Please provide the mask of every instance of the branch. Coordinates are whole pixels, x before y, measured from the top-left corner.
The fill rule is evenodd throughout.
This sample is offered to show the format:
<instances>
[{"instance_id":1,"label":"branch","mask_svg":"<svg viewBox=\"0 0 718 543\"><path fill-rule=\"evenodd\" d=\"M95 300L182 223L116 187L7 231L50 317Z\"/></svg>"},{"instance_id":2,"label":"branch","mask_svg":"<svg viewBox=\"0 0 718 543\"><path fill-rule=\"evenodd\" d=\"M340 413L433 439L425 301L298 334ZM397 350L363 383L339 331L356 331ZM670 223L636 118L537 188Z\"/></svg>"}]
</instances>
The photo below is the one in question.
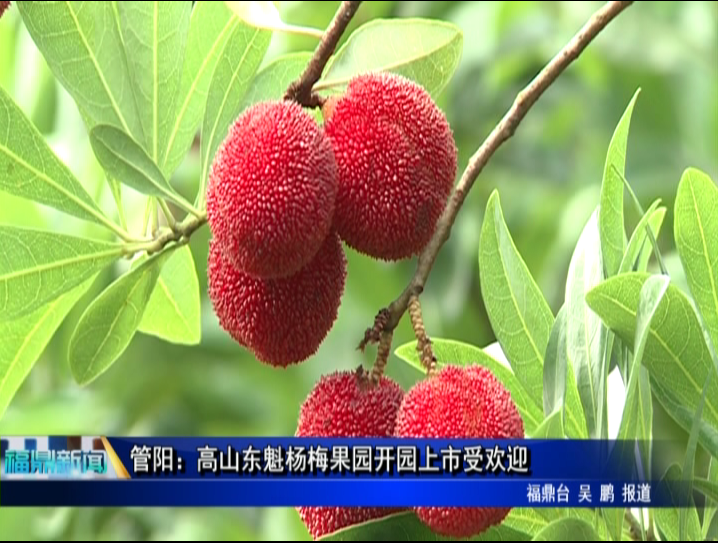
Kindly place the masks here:
<instances>
[{"instance_id":1,"label":"branch","mask_svg":"<svg viewBox=\"0 0 718 543\"><path fill-rule=\"evenodd\" d=\"M360 6L361 1L344 1L340 6L307 65L302 75L288 87L284 97L287 100L293 100L306 107L321 107L323 100L320 96L312 93L312 87L319 80L328 61L335 49L341 37Z\"/></svg>"},{"instance_id":2,"label":"branch","mask_svg":"<svg viewBox=\"0 0 718 543\"><path fill-rule=\"evenodd\" d=\"M130 243L125 246L125 255L132 255L141 252L145 252L149 255L159 252L166 246L173 242L182 243L187 242L192 234L201 227L207 223L207 218L204 214L199 217L190 216L184 221L175 225L174 228L161 229L153 239L146 241L135 243Z\"/></svg>"},{"instance_id":3,"label":"branch","mask_svg":"<svg viewBox=\"0 0 718 543\"><path fill-rule=\"evenodd\" d=\"M390 304L386 311L385 330L394 330L406 310L412 295L419 295L422 291L441 247L448 239L457 215L468 193L479 175L490 159L502 144L512 137L518 126L531 108L545 91L551 86L562 73L583 51L588 45L612 20L633 3L632 1L610 1L598 10L569 42L517 96L511 107L470 160L438 223L432 238L419 257L415 273L409 284L399 297Z\"/></svg>"}]
</instances>

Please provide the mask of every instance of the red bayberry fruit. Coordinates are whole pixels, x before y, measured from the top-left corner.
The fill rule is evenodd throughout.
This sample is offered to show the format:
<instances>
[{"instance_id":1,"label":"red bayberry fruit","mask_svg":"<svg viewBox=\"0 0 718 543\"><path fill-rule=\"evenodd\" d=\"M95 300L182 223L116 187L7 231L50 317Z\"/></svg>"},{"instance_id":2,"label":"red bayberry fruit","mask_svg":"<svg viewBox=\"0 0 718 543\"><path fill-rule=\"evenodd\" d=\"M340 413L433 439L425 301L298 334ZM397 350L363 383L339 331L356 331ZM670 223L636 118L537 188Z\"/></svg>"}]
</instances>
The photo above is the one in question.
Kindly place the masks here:
<instances>
[{"instance_id":1,"label":"red bayberry fruit","mask_svg":"<svg viewBox=\"0 0 718 543\"><path fill-rule=\"evenodd\" d=\"M325 131L333 146L338 170L338 189L335 216L335 224L340 235L349 246L367 255L384 260L399 260L419 253L426 245L445 206L455 179L457 164L457 151L451 129L443 113L424 89L406 78L388 73L369 73L352 79L343 97L329 102Z\"/></svg>"},{"instance_id":2,"label":"red bayberry fruit","mask_svg":"<svg viewBox=\"0 0 718 543\"><path fill-rule=\"evenodd\" d=\"M326 239L313 259L297 273L289 277L261 280L236 269L227 257L221 245L215 241L211 242L208 263L208 285L209 295L221 326L239 343L254 352L258 360L271 365L284 367L305 360L314 354L328 333L336 319L346 279L346 258L338 235L332 233Z\"/></svg>"},{"instance_id":3,"label":"red bayberry fruit","mask_svg":"<svg viewBox=\"0 0 718 543\"><path fill-rule=\"evenodd\" d=\"M296 435L300 437L389 437L393 435L396 415L404 394L400 386L389 378L383 376L377 385L371 385L355 372L336 372L320 379L301 407ZM367 507L299 507L298 511L310 534L315 539L343 528L402 511L397 508Z\"/></svg>"},{"instance_id":4,"label":"red bayberry fruit","mask_svg":"<svg viewBox=\"0 0 718 543\"><path fill-rule=\"evenodd\" d=\"M237 268L254 277L267 278L287 277L296 273L314 257L331 229L337 188L336 165L331 145L313 118L293 101L261 102L249 108L237 118L215 156L212 166L207 194L207 210L208 220L214 239L224 247L224 252Z\"/></svg>"},{"instance_id":5,"label":"red bayberry fruit","mask_svg":"<svg viewBox=\"0 0 718 543\"><path fill-rule=\"evenodd\" d=\"M405 396L398 413L395 434L400 437L453 438L478 438L495 439L524 437L523 421L508 391L487 368L479 366L450 366L445 367L436 375L415 385ZM470 537L481 533L492 526L501 523L510 512L510 508L432 507L418 507L414 509L421 520L436 533L451 537Z\"/></svg>"}]
</instances>

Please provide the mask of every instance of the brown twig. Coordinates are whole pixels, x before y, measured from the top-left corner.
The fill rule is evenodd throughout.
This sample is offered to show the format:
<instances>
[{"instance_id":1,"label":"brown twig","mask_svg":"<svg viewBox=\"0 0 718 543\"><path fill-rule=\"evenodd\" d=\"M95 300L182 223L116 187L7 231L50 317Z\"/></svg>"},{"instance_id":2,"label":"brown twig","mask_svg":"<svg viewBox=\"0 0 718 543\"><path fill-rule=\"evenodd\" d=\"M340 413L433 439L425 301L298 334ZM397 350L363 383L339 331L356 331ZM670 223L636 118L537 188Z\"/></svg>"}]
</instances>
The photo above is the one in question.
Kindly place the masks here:
<instances>
[{"instance_id":1,"label":"brown twig","mask_svg":"<svg viewBox=\"0 0 718 543\"><path fill-rule=\"evenodd\" d=\"M415 336L417 339L417 345L416 349L420 354L421 362L427 370L427 375L434 375L436 368L436 359L434 355L430 340L427 335L424 325L421 306L418 295L414 294L410 298L408 308Z\"/></svg>"},{"instance_id":2,"label":"brown twig","mask_svg":"<svg viewBox=\"0 0 718 543\"><path fill-rule=\"evenodd\" d=\"M612 20L633 3L632 1L612 1L607 3L594 14L568 43L517 96L509 110L471 158L444 211L437 224L433 237L419 257L415 272L408 286L384 311L387 316L385 330L394 330L406 310L412 295L418 295L423 288L441 248L448 238L457 215L468 193L479 175L490 159L502 144L512 137L519 125L530 109L540 97L572 62L576 59L591 42Z\"/></svg>"},{"instance_id":3,"label":"brown twig","mask_svg":"<svg viewBox=\"0 0 718 543\"><path fill-rule=\"evenodd\" d=\"M387 309L382 309L375 318L373 326L366 329L364 337L357 348L363 352L368 344L378 343L381 337L381 333L385 328L389 314Z\"/></svg>"},{"instance_id":4,"label":"brown twig","mask_svg":"<svg viewBox=\"0 0 718 543\"><path fill-rule=\"evenodd\" d=\"M392 332L382 332L380 336L379 344L375 361L371 371L371 379L372 383L377 384L380 380L384 372L391 349L392 337Z\"/></svg>"},{"instance_id":5,"label":"brown twig","mask_svg":"<svg viewBox=\"0 0 718 543\"><path fill-rule=\"evenodd\" d=\"M293 100L306 107L321 107L323 103L323 98L312 92L312 87L319 80L328 61L335 49L340 39L360 5L362 1L344 1L340 6L307 65L301 76L289 86L284 96L285 100Z\"/></svg>"}]
</instances>

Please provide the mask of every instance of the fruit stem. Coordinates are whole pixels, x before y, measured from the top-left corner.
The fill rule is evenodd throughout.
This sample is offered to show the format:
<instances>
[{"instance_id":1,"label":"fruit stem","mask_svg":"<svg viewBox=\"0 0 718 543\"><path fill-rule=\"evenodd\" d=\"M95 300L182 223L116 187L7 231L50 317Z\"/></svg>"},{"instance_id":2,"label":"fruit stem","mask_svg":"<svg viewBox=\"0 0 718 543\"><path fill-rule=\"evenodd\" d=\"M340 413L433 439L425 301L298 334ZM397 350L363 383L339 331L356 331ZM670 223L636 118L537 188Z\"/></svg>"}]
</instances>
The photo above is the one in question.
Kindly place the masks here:
<instances>
[{"instance_id":1,"label":"fruit stem","mask_svg":"<svg viewBox=\"0 0 718 543\"><path fill-rule=\"evenodd\" d=\"M415 272L409 284L404 290L388 307L388 315L384 329L388 331L395 328L406 311L411 297L420 293L423 289L439 252L448 238L459 211L479 175L499 147L513 136L519 125L533 106L543 94L598 35L603 30L621 13L633 3L632 1L610 1L594 13L584 25L574 36L525 88L517 95L511 107L471 158L443 212L438 222L433 236L419 257Z\"/></svg>"},{"instance_id":2,"label":"fruit stem","mask_svg":"<svg viewBox=\"0 0 718 543\"><path fill-rule=\"evenodd\" d=\"M408 308L412 324L417 341L417 350L421 356L421 362L427 370L427 375L431 376L436 372L436 361L431 344L431 340L427 336L423 321L421 306L418 295L412 295L410 299Z\"/></svg>"},{"instance_id":3,"label":"fruit stem","mask_svg":"<svg viewBox=\"0 0 718 543\"><path fill-rule=\"evenodd\" d=\"M290 84L284 96L285 100L292 100L305 107L319 108L323 103L324 99L312 92L313 87L321 77L325 67L343 34L360 6L361 1L343 1L338 9L333 19L327 28L300 78Z\"/></svg>"},{"instance_id":4,"label":"fruit stem","mask_svg":"<svg viewBox=\"0 0 718 543\"><path fill-rule=\"evenodd\" d=\"M379 345L377 351L377 355L371 373L371 382L374 384L378 384L384 372L387 363L391 348L393 332L383 332L380 334Z\"/></svg>"}]
</instances>

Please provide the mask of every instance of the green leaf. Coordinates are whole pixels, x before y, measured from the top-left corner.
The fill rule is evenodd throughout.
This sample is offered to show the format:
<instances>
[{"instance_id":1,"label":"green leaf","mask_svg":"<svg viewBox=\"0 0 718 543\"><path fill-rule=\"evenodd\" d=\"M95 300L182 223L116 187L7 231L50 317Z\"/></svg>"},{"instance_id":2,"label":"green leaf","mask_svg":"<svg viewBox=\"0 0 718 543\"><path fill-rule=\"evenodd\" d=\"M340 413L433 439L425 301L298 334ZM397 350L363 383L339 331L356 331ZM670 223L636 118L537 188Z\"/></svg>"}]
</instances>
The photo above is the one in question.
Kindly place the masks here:
<instances>
[{"instance_id":1,"label":"green leaf","mask_svg":"<svg viewBox=\"0 0 718 543\"><path fill-rule=\"evenodd\" d=\"M437 535L421 522L413 512L391 515L383 518L352 526L321 538L322 541L449 541L454 539ZM531 537L525 533L503 525L499 525L488 529L478 536L468 539L470 541L528 541Z\"/></svg>"},{"instance_id":2,"label":"green leaf","mask_svg":"<svg viewBox=\"0 0 718 543\"><path fill-rule=\"evenodd\" d=\"M702 539L707 540L708 532L712 521L718 509L718 456L713 456L710 461L708 472L708 479L695 478L693 483L695 488L706 496L702 525Z\"/></svg>"},{"instance_id":3,"label":"green leaf","mask_svg":"<svg viewBox=\"0 0 718 543\"><path fill-rule=\"evenodd\" d=\"M143 132L133 93L124 49L111 2L80 2L76 1L36 2L22 1L17 3L27 29L47 62L54 75L93 122L117 126L142 142Z\"/></svg>"},{"instance_id":4,"label":"green leaf","mask_svg":"<svg viewBox=\"0 0 718 543\"><path fill-rule=\"evenodd\" d=\"M0 317L0 321L14 319L30 313L80 284L123 255L123 247L119 245L36 230L18 228L10 226L0 226Z\"/></svg>"},{"instance_id":5,"label":"green leaf","mask_svg":"<svg viewBox=\"0 0 718 543\"><path fill-rule=\"evenodd\" d=\"M274 100L281 100L288 86L302 74L312 56L310 52L299 52L285 55L277 58L259 71L249 87L239 109L242 111L253 104L263 101Z\"/></svg>"},{"instance_id":6,"label":"green leaf","mask_svg":"<svg viewBox=\"0 0 718 543\"><path fill-rule=\"evenodd\" d=\"M698 541L701 533L701 529L697 511L691 498L691 506L686 510L687 514L687 528L686 539L679 539L679 508L666 507L656 508L654 511L654 516L656 523L665 536L664 540L671 541ZM682 473L680 466L677 464L672 464L668 469L661 480L660 484L665 486L671 497L671 502L677 505L680 499L681 489L685 481L681 481Z\"/></svg>"},{"instance_id":7,"label":"green leaf","mask_svg":"<svg viewBox=\"0 0 718 543\"><path fill-rule=\"evenodd\" d=\"M223 2L201 0L196 2L191 14L189 31L182 69L181 80L176 100L173 123L168 135L166 147L162 159L162 171L168 177L173 173L182 161L193 142L204 114L208 91L217 63L230 35L240 22Z\"/></svg>"},{"instance_id":8,"label":"green leaf","mask_svg":"<svg viewBox=\"0 0 718 543\"><path fill-rule=\"evenodd\" d=\"M129 136L117 128L107 125L98 125L90 131L90 140L96 157L107 173L121 182L144 194L170 199L187 211L191 211L193 207L174 191L158 167L141 146Z\"/></svg>"},{"instance_id":9,"label":"green leaf","mask_svg":"<svg viewBox=\"0 0 718 543\"><path fill-rule=\"evenodd\" d=\"M172 343L192 345L200 343L201 334L200 291L195 265L189 246L184 246L174 252L164 265L138 328L140 332L156 336Z\"/></svg>"},{"instance_id":10,"label":"green leaf","mask_svg":"<svg viewBox=\"0 0 718 543\"><path fill-rule=\"evenodd\" d=\"M516 248L503 218L498 192L494 191L489 199L481 231L479 258L480 280L482 294L493 330L516 376L536 404L541 407L543 400L543 358L554 321L552 312Z\"/></svg>"},{"instance_id":11,"label":"green leaf","mask_svg":"<svg viewBox=\"0 0 718 543\"><path fill-rule=\"evenodd\" d=\"M564 408L567 382L567 362L565 345L566 321L566 309L563 305L557 315L549 337L546 353L544 357L543 376L543 401L544 415L547 416L555 411L557 407Z\"/></svg>"},{"instance_id":12,"label":"green leaf","mask_svg":"<svg viewBox=\"0 0 718 543\"><path fill-rule=\"evenodd\" d=\"M152 256L140 265L123 275L100 294L88 307L80 319L71 337L69 347L69 355L71 370L78 384L86 385L105 372L125 350L133 338L142 318L163 265L173 251L167 250Z\"/></svg>"},{"instance_id":13,"label":"green leaf","mask_svg":"<svg viewBox=\"0 0 718 543\"><path fill-rule=\"evenodd\" d=\"M709 373L703 388L701 400L696 410L686 449L686 453L682 470L682 474L687 475L687 481L685 485L682 489L682 494L680 502L683 505L679 511L679 537L681 541L686 541L688 518L689 511L686 507L688 500L692 495L692 489L694 473L695 456L697 447L701 420L704 407L706 394L713 374Z\"/></svg>"},{"instance_id":14,"label":"green leaf","mask_svg":"<svg viewBox=\"0 0 718 543\"><path fill-rule=\"evenodd\" d=\"M653 242L648 234L646 229L646 240L642 245L635 271L647 271L650 258L655 254ZM666 211L666 207L660 207L654 212L649 220L650 231L653 233L653 239L657 240L660 231L665 217ZM660 259L665 259L662 255Z\"/></svg>"},{"instance_id":15,"label":"green leaf","mask_svg":"<svg viewBox=\"0 0 718 543\"><path fill-rule=\"evenodd\" d=\"M651 379L651 390L654 396L672 418L682 427L688 431L690 431L694 422L694 411L679 402L674 393L671 391L670 386L666 387L660 385L655 379ZM699 421L699 442L711 456L718 459L718 429L704 420Z\"/></svg>"},{"instance_id":16,"label":"green leaf","mask_svg":"<svg viewBox=\"0 0 718 543\"><path fill-rule=\"evenodd\" d=\"M562 409L562 418L566 431L566 436L574 438L584 438L588 437L582 405L580 399L572 365L568 363L566 348L566 311L563 305L555 320L549 339L544 361L544 413L546 417L558 407Z\"/></svg>"},{"instance_id":17,"label":"green leaf","mask_svg":"<svg viewBox=\"0 0 718 543\"><path fill-rule=\"evenodd\" d=\"M642 217L633 232L627 246L619 267L619 274L631 271L647 271L640 268L640 257L646 255L646 264L652 250L651 244L647 240L647 229L648 225L656 238L665 215L666 209L665 207L658 208L661 199L657 199L651 205Z\"/></svg>"},{"instance_id":18,"label":"green leaf","mask_svg":"<svg viewBox=\"0 0 718 543\"><path fill-rule=\"evenodd\" d=\"M179 88L191 13L192 3L188 1L163 2L155 1L125 1L117 2L121 33L123 38L134 95L145 138L145 148L152 159L158 163L165 149L175 116L175 102Z\"/></svg>"},{"instance_id":19,"label":"green leaf","mask_svg":"<svg viewBox=\"0 0 718 543\"><path fill-rule=\"evenodd\" d=\"M662 300L669 286L669 277L656 275L649 278L642 287L640 294L633 356L622 417L617 437L622 443L614 448L614 452L618 454L617 465L636 465L635 451L634 447L626 444L635 440L646 441L650 440L650 422L646 425L647 416L643 411L646 405L644 396L647 390L640 390L647 382L647 374L641 365L646 343L649 336L649 327ZM622 531L624 512L624 508L609 508L603 511L611 535L614 540L620 540ZM644 478L648 473L648 451L642 450L642 461ZM650 393L647 404L650 408Z\"/></svg>"},{"instance_id":20,"label":"green leaf","mask_svg":"<svg viewBox=\"0 0 718 543\"><path fill-rule=\"evenodd\" d=\"M703 319L713 346L718 350L718 187L707 175L697 169L689 168L684 173L679 184L675 205L674 235L677 248L693 298Z\"/></svg>"},{"instance_id":21,"label":"green leaf","mask_svg":"<svg viewBox=\"0 0 718 543\"><path fill-rule=\"evenodd\" d=\"M230 1L226 2L235 14L243 21L252 26L263 29L297 34L311 36L318 39L322 39L324 32L315 28L293 25L285 23L281 18L279 11L272 1Z\"/></svg>"},{"instance_id":22,"label":"green leaf","mask_svg":"<svg viewBox=\"0 0 718 543\"><path fill-rule=\"evenodd\" d=\"M605 412L606 380L605 356L606 330L597 314L592 312L586 303L585 296L593 287L600 283L603 277L603 269L600 252L599 223L598 211L594 211L584 228L571 258L566 284L566 291L567 355L570 363L575 369L579 394L583 407L589 436L593 438L601 438L601 428L606 422Z\"/></svg>"},{"instance_id":23,"label":"green leaf","mask_svg":"<svg viewBox=\"0 0 718 543\"><path fill-rule=\"evenodd\" d=\"M676 398L678 403L695 413L701 393L702 386L710 372L715 372L710 353L704 339L699 321L689 300L675 285L671 284L656 312L645 347L643 362L651 374L653 391L656 395L656 385L667 391ZM591 291L587 297L588 304L629 347L633 348L636 325L636 315L641 289L650 275L640 272L633 272L608 279ZM718 379L712 379L706 400L705 411L706 422L718 427ZM683 426L685 422L676 417L676 410L670 410L668 405L664 405L670 414ZM691 414L687 428L691 428L693 416ZM657 396L660 400L662 395L660 390Z\"/></svg>"},{"instance_id":24,"label":"green leaf","mask_svg":"<svg viewBox=\"0 0 718 543\"><path fill-rule=\"evenodd\" d=\"M531 435L532 438L537 439L559 439L564 437L564 432L561 409L557 409L547 417Z\"/></svg>"},{"instance_id":25,"label":"green leaf","mask_svg":"<svg viewBox=\"0 0 718 543\"><path fill-rule=\"evenodd\" d=\"M695 488L705 496L714 502L718 501L718 482L709 480L702 478L694 478L693 481Z\"/></svg>"},{"instance_id":26,"label":"green leaf","mask_svg":"<svg viewBox=\"0 0 718 543\"><path fill-rule=\"evenodd\" d=\"M84 188L71 172L49 147L45 139L5 91L0 86L0 166L0 190L50 206L66 213L102 224L109 222Z\"/></svg>"},{"instance_id":27,"label":"green leaf","mask_svg":"<svg viewBox=\"0 0 718 543\"><path fill-rule=\"evenodd\" d=\"M0 335L3 339L0 343L0 419L14 396L68 313L91 285L93 279L89 279L68 292L29 314L17 319L0 323Z\"/></svg>"},{"instance_id":28,"label":"green leaf","mask_svg":"<svg viewBox=\"0 0 718 543\"><path fill-rule=\"evenodd\" d=\"M229 128L241 112L240 107L247 90L265 55L271 38L271 32L250 27L241 22L234 29L225 46L216 66L209 89L201 136L201 171L200 192L198 196L199 208L203 207L207 180L211 163L217 150L227 134Z\"/></svg>"},{"instance_id":29,"label":"green leaf","mask_svg":"<svg viewBox=\"0 0 718 543\"><path fill-rule=\"evenodd\" d=\"M487 354L480 348L455 341L432 338L432 347L439 367L450 364L457 365L466 365L477 364L488 368L497 377L510 393L524 422L525 433L530 434L543 420L541 411L537 404L532 400L523 386L518 380L511 370ZM421 371L426 373L426 369L421 362L416 347L416 340L398 347L395 351L395 355Z\"/></svg>"},{"instance_id":30,"label":"green leaf","mask_svg":"<svg viewBox=\"0 0 718 543\"><path fill-rule=\"evenodd\" d=\"M569 517L557 520L553 522L540 531L533 539L535 541L595 541L599 540L598 535L590 524L584 520Z\"/></svg>"},{"instance_id":31,"label":"green leaf","mask_svg":"<svg viewBox=\"0 0 718 543\"><path fill-rule=\"evenodd\" d=\"M509 527L528 534L537 533L548 524L548 520L539 513L549 511L549 508L536 509L523 507L512 508L509 514L503 522L502 525Z\"/></svg>"},{"instance_id":32,"label":"green leaf","mask_svg":"<svg viewBox=\"0 0 718 543\"><path fill-rule=\"evenodd\" d=\"M624 254L625 234L623 202L625 167L628 137L632 113L640 91L640 88L634 95L616 128L609 145L605 165L601 190L599 214L600 246L606 273L608 277L615 275L619 269L620 264Z\"/></svg>"},{"instance_id":33,"label":"green leaf","mask_svg":"<svg viewBox=\"0 0 718 543\"><path fill-rule=\"evenodd\" d=\"M399 19L376 19L361 26L352 33L347 41L330 61L322 78L315 89L323 89L345 86L352 77L370 71L383 71L396 73L404 76L423 86L432 96L437 96L445 87L453 75L459 63L463 48L463 32L457 27L449 23L435 20L406 18Z\"/></svg>"}]
</instances>

